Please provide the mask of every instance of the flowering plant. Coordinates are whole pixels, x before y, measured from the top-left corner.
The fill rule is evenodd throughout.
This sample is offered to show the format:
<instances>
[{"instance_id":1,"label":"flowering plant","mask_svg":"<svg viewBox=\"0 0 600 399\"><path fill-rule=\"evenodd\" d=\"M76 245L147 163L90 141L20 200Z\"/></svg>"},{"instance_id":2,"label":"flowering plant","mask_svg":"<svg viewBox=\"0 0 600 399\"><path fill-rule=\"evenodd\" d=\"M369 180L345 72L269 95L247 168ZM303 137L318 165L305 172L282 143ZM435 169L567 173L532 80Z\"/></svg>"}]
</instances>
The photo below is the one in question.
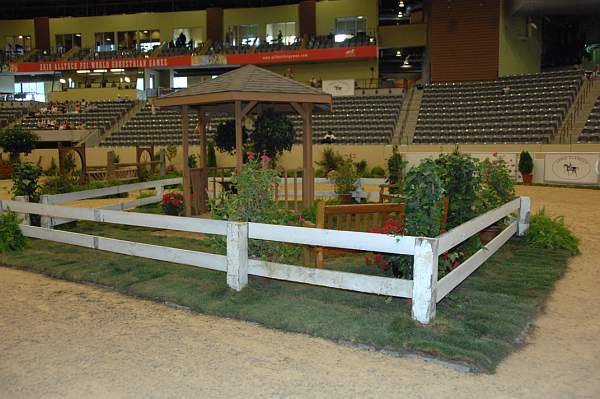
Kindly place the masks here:
<instances>
[{"instance_id":1,"label":"flowering plant","mask_svg":"<svg viewBox=\"0 0 600 399\"><path fill-rule=\"evenodd\" d=\"M184 207L184 199L183 195L179 192L170 192L164 194L162 199L161 206L166 215L179 216L183 213Z\"/></svg>"}]
</instances>

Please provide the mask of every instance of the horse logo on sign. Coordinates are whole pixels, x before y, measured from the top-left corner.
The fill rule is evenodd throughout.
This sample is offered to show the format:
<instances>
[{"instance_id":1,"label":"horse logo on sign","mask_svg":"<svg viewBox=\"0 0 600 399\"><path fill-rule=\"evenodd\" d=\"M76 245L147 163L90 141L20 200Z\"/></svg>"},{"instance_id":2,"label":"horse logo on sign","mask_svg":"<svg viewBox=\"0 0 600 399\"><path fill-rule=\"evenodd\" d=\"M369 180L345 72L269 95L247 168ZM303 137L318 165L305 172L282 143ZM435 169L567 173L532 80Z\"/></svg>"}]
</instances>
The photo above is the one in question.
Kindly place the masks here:
<instances>
[{"instance_id":1,"label":"horse logo on sign","mask_svg":"<svg viewBox=\"0 0 600 399\"><path fill-rule=\"evenodd\" d=\"M581 156L573 155L568 155L555 159L552 165L552 170L557 177L562 179L574 181L581 180L587 177L592 172L593 168L589 160Z\"/></svg>"}]
</instances>

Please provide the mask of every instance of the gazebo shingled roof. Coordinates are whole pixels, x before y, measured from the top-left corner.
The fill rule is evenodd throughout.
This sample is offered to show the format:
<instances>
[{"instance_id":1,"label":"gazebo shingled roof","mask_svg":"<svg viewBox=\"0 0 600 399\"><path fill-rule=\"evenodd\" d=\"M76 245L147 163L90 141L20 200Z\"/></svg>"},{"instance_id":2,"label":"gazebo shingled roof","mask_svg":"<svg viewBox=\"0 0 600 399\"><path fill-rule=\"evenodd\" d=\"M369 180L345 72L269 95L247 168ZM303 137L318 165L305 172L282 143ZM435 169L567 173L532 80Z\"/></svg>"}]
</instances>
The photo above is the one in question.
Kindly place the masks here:
<instances>
[{"instance_id":1,"label":"gazebo shingled roof","mask_svg":"<svg viewBox=\"0 0 600 399\"><path fill-rule=\"evenodd\" d=\"M303 165L304 171L302 185L303 203L307 206L311 205L314 199L314 174L312 156L312 115L314 111L330 111L332 102L331 95L305 84L253 65L248 65L223 74L216 78L199 83L185 89L162 96L152 102L157 106L180 106L182 114L183 156L185 211L186 216L191 215L192 187L188 162L189 146L188 124L189 126L188 108L197 109L199 120L197 130L201 139L201 168L194 172L201 173L202 187L194 195L194 202L199 213L205 210L205 197L208 184L208 177L206 161L206 126L212 112L233 112L235 116L236 132L236 167L240 171L243 161L242 127L244 118L256 109L258 103L265 103L278 111L296 111L303 119Z\"/></svg>"}]
</instances>

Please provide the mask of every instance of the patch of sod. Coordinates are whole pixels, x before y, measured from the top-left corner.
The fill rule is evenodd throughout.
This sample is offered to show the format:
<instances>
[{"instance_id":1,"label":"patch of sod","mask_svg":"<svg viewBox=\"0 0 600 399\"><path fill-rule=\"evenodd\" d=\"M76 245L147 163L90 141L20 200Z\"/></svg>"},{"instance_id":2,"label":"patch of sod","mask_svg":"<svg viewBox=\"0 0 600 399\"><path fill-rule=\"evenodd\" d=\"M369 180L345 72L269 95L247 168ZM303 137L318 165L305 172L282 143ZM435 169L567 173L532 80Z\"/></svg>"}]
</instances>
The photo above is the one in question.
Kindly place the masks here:
<instances>
[{"instance_id":1,"label":"patch of sod","mask_svg":"<svg viewBox=\"0 0 600 399\"><path fill-rule=\"evenodd\" d=\"M523 240L515 238L439 304L436 321L428 326L420 326L411 319L410 304L405 300L272 280L267 282L262 279L251 278L248 288L238 294L227 287L225 273L132 257L46 241L28 240L28 248L20 253L3 254L0 263L72 281L85 281L112 287L120 292L154 300L174 302L198 312L256 322L266 326L330 339L364 344L401 353L420 353L468 365L475 371L493 372L501 361L517 348L519 339L540 310L546 298L566 269L569 256L566 252L529 248ZM80 222L64 228L78 232L203 251L209 250L205 241L186 238L154 236L151 229L87 223ZM327 259L326 268L379 274L376 269L365 267L363 254Z\"/></svg>"}]
</instances>

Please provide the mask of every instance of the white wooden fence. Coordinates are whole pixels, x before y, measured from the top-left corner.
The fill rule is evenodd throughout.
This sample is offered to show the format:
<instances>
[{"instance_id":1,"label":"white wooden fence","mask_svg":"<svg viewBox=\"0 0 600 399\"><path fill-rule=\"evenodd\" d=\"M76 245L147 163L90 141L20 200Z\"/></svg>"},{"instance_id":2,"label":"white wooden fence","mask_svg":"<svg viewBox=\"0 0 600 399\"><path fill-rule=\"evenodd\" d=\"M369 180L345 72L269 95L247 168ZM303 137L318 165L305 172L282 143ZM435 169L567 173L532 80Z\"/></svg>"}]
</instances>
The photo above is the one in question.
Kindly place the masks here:
<instances>
[{"instance_id":1,"label":"white wooden fence","mask_svg":"<svg viewBox=\"0 0 600 399\"><path fill-rule=\"evenodd\" d=\"M520 197L498 208L476 218L436 238L401 236L397 237L379 234L254 223L246 223L124 212L119 210L82 208L14 201L0 201L0 210L5 211L9 210L26 215L38 214L44 217L166 229L227 236L227 255L219 255L57 230L46 227L37 227L21 224L21 230L28 237L41 239L134 256L177 263L226 272L228 285L238 291L246 286L250 275L387 296L412 298L412 317L422 323L430 323L435 317L436 303L440 301L499 249L515 232L522 236L528 228L530 202L528 197ZM248 239L275 241L279 242L414 256L413 280L399 279L303 267L248 258ZM509 224L496 238L450 273L438 281L438 256L482 230L508 216ZM102 189L101 195L107 195L115 191ZM60 198L74 199L66 195ZM516 212L518 220L511 215Z\"/></svg>"}]
</instances>

